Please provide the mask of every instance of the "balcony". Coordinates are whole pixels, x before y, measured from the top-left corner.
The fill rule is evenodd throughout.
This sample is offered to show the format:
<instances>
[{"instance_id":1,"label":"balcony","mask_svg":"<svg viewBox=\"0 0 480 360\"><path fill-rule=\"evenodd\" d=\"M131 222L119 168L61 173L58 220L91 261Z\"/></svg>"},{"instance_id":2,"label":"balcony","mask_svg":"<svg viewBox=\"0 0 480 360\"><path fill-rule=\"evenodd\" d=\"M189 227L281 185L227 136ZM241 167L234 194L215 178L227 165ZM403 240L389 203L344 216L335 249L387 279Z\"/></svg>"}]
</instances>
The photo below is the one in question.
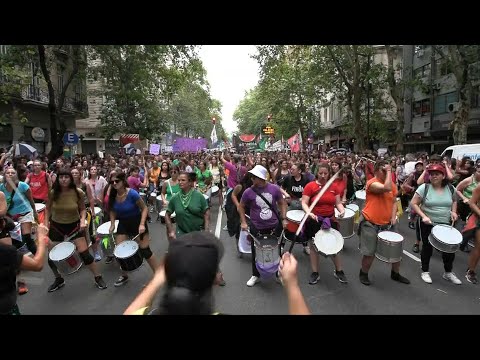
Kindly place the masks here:
<instances>
[{"instance_id":1,"label":"balcony","mask_svg":"<svg viewBox=\"0 0 480 360\"><path fill-rule=\"evenodd\" d=\"M41 104L48 105L49 101L49 95L46 89L31 85L30 85L22 91L22 98L27 101L36 103ZM75 98L71 97L65 97L63 108L62 111L78 112L85 113L88 111L88 107L87 102L76 96ZM58 97L56 102L58 106Z\"/></svg>"}]
</instances>

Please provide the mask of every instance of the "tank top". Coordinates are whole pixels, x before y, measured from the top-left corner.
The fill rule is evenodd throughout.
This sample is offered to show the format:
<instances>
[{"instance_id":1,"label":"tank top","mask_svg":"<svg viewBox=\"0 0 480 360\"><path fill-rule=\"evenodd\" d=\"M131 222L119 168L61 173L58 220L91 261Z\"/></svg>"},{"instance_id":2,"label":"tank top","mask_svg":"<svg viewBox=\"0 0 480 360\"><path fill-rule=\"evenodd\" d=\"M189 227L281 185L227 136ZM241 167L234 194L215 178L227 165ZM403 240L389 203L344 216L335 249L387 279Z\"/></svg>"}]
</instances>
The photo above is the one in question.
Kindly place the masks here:
<instances>
[{"instance_id":1,"label":"tank top","mask_svg":"<svg viewBox=\"0 0 480 360\"><path fill-rule=\"evenodd\" d=\"M174 194L178 193L180 191L180 187L178 181L177 184L173 185L170 184L170 180L167 180L166 189L166 200L169 201L170 201Z\"/></svg>"},{"instance_id":2,"label":"tank top","mask_svg":"<svg viewBox=\"0 0 480 360\"><path fill-rule=\"evenodd\" d=\"M472 183L466 187L463 191L463 195L467 198L469 199L472 197L473 193L473 191L477 185L477 183L475 180L475 175L472 175Z\"/></svg>"}]
</instances>

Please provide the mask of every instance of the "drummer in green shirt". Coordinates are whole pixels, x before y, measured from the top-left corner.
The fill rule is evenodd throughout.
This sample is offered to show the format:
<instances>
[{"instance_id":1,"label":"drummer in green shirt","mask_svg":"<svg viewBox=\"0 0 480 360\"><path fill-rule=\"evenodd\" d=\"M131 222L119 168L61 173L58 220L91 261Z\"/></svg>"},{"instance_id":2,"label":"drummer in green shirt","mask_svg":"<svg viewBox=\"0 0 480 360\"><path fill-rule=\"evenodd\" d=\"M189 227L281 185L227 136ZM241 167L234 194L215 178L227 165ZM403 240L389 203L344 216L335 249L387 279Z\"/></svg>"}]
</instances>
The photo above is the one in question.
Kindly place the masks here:
<instances>
[{"instance_id":1,"label":"drummer in green shirt","mask_svg":"<svg viewBox=\"0 0 480 360\"><path fill-rule=\"evenodd\" d=\"M207 169L207 163L204 161L200 161L198 169L196 166L195 171L197 178L197 183L198 189L201 193L206 195L207 197L208 195L208 202L210 198L212 190L211 191L212 181L213 177L211 171Z\"/></svg>"}]
</instances>

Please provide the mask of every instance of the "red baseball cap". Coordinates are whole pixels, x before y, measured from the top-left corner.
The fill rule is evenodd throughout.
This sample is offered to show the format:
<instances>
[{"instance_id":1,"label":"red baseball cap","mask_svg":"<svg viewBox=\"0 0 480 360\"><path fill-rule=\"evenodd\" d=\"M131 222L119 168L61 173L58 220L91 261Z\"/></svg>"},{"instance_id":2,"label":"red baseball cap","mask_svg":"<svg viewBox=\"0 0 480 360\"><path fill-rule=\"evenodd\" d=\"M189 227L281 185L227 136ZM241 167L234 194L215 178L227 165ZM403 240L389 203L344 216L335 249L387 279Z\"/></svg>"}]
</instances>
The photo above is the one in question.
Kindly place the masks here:
<instances>
[{"instance_id":1,"label":"red baseball cap","mask_svg":"<svg viewBox=\"0 0 480 360\"><path fill-rule=\"evenodd\" d=\"M446 171L446 170L444 166L440 164L433 164L435 165L430 165L427 170L428 170L428 172L436 171L441 172L445 177Z\"/></svg>"}]
</instances>

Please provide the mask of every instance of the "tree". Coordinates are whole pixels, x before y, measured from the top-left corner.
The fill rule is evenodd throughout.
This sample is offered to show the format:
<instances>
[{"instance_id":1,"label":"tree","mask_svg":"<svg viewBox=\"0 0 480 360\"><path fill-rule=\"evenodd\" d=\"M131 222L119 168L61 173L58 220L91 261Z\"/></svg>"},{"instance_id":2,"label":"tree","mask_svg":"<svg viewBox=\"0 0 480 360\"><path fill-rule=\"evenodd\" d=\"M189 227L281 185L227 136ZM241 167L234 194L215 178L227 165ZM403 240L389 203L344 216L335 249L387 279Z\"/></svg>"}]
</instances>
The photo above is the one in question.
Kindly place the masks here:
<instances>
[{"instance_id":1,"label":"tree","mask_svg":"<svg viewBox=\"0 0 480 360\"><path fill-rule=\"evenodd\" d=\"M450 127L453 131L454 144L466 144L467 140L468 120L469 120L472 94L472 81L478 80L479 76L480 49L480 45L446 45L446 51L440 46L432 45L433 49L446 61L446 66L451 69L456 81L456 87L458 95L458 111L454 111L454 119L450 125Z\"/></svg>"},{"instance_id":2,"label":"tree","mask_svg":"<svg viewBox=\"0 0 480 360\"><path fill-rule=\"evenodd\" d=\"M104 104L100 118L102 123L102 131L108 138L115 133L138 133L143 138L150 138L154 135L168 130L172 118L168 116L173 100L178 94L179 89L186 83L201 76L203 68L197 58L195 46L146 45L101 45L97 46L89 46L90 76L105 80L101 91L106 100Z\"/></svg>"}]
</instances>

